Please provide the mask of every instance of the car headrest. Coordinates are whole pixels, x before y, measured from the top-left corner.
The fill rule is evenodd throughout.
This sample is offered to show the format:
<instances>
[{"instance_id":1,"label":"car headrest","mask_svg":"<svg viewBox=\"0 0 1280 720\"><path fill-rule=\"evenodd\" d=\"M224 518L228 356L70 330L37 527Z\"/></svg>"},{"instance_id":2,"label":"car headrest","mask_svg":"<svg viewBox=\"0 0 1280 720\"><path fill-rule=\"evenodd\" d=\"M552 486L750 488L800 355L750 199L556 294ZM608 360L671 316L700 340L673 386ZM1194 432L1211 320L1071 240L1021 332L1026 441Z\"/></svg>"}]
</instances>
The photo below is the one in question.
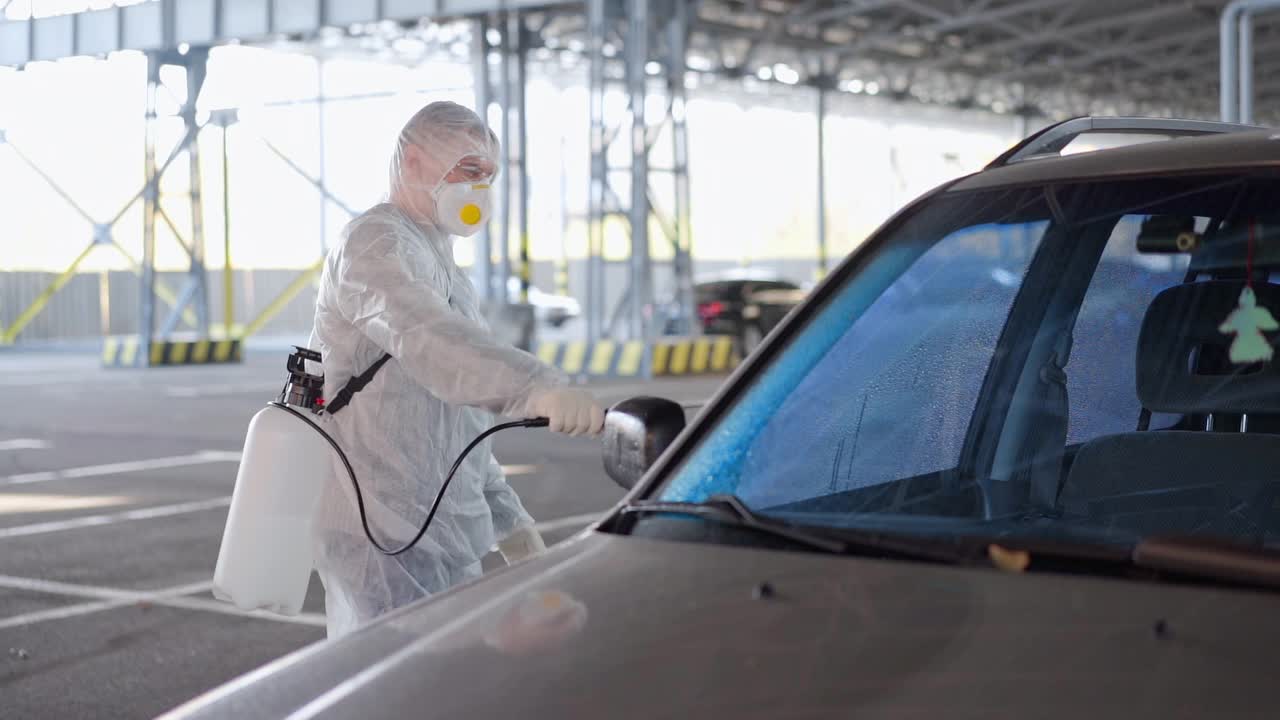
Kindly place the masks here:
<instances>
[{"instance_id":1,"label":"car headrest","mask_svg":"<svg viewBox=\"0 0 1280 720\"><path fill-rule=\"evenodd\" d=\"M1173 286L1158 294L1146 312L1140 332L1137 353L1137 394L1143 407L1154 412L1175 413L1280 413L1280 356L1261 363L1230 365L1227 360L1229 349L1236 336L1222 331L1221 326L1238 307L1245 284L1243 280L1217 280ZM1253 287L1258 308L1264 308L1280 320L1280 286L1256 282ZM1192 371L1194 357L1222 359L1222 367L1214 374ZM1269 344L1274 347L1278 336L1273 332L1263 332Z\"/></svg>"}]
</instances>

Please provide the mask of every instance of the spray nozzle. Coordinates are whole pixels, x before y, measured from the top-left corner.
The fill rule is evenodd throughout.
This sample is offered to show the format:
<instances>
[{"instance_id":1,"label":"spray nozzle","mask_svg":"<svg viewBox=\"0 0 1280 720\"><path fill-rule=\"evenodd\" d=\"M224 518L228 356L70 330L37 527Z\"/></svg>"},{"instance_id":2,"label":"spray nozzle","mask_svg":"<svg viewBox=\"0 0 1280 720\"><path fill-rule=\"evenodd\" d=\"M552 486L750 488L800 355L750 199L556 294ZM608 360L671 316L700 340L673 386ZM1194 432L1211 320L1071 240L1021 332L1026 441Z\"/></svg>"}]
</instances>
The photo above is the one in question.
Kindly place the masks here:
<instances>
[{"instance_id":1,"label":"spray nozzle","mask_svg":"<svg viewBox=\"0 0 1280 720\"><path fill-rule=\"evenodd\" d=\"M294 346L295 352L288 357L287 364L289 375L282 397L288 404L317 412L324 407L322 397L324 382L324 376L307 373L306 361L319 363L323 360L320 352L299 346Z\"/></svg>"}]
</instances>

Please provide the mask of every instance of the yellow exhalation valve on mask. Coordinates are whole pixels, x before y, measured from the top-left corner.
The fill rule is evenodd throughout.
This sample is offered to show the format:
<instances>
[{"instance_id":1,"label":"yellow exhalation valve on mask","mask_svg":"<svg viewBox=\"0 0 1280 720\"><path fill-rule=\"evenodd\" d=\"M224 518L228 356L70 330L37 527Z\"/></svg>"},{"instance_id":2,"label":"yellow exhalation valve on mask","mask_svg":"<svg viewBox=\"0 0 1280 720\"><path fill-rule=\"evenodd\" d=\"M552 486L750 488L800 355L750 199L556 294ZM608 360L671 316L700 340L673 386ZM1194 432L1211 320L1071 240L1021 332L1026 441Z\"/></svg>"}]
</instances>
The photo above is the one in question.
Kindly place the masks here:
<instances>
[{"instance_id":1,"label":"yellow exhalation valve on mask","mask_svg":"<svg viewBox=\"0 0 1280 720\"><path fill-rule=\"evenodd\" d=\"M491 186L487 183L444 183L436 192L437 220L441 228L453 236L470 237L479 231L489 215L491 206Z\"/></svg>"}]
</instances>

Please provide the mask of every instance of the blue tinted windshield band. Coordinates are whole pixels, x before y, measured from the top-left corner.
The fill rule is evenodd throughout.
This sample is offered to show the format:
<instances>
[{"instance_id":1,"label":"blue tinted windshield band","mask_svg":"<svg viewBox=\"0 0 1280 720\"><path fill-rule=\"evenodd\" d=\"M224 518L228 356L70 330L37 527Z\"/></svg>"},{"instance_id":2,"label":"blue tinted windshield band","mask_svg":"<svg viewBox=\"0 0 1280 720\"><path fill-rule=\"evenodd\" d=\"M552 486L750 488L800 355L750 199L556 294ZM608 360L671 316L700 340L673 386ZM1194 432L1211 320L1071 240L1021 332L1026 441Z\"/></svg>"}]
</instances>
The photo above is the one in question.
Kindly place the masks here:
<instances>
[{"instance_id":1,"label":"blue tinted windshield band","mask_svg":"<svg viewBox=\"0 0 1280 720\"><path fill-rule=\"evenodd\" d=\"M776 409L848 330L851 324L871 306L881 294L930 244L902 245L887 249L872 260L862 272L863 282L852 283L829 303L753 386L746 396L700 445L661 496L662 500L699 502L713 495L735 493L747 452ZM878 282L866 282L875 277Z\"/></svg>"}]
</instances>

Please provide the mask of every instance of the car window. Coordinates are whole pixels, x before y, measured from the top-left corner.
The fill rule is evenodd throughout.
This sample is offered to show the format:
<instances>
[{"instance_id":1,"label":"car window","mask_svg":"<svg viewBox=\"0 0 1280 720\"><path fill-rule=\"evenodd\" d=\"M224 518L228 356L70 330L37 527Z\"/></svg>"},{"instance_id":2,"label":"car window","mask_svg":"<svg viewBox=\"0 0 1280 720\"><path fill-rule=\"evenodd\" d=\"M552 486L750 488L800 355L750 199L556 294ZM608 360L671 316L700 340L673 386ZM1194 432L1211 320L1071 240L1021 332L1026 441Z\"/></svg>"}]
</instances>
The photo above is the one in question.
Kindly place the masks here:
<instances>
[{"instance_id":1,"label":"car window","mask_svg":"<svg viewBox=\"0 0 1280 720\"><path fill-rule=\"evenodd\" d=\"M785 281L761 281L754 284L751 289L752 292L775 290L790 290L797 289L798 286L793 283Z\"/></svg>"},{"instance_id":2,"label":"car window","mask_svg":"<svg viewBox=\"0 0 1280 720\"><path fill-rule=\"evenodd\" d=\"M654 490L662 500L696 502L721 494L736 494L749 508L802 524L921 531L921 523L968 522L969 531L1081 538L1130 546L1146 533L1205 534L1239 541L1280 543L1280 484L1274 469L1280 460L1280 281L1280 218L1275 207L1280 180L1264 177L1180 176L956 193L934 198L867 244L796 317L771 352L758 358L692 436L697 442Z\"/></svg>"},{"instance_id":3,"label":"car window","mask_svg":"<svg viewBox=\"0 0 1280 720\"><path fill-rule=\"evenodd\" d=\"M1184 281L1189 265L1189 256L1184 254L1144 255L1138 252L1137 236L1148 215L1126 215L1117 222L1086 293L1074 327L1070 357L1065 367L1069 404L1067 443L1079 443L1104 434L1132 431L1137 427L1142 409L1133 380L1136 372L1137 339L1144 314L1159 292ZM1162 427L1176 422L1178 416L1163 414L1154 419L1153 427ZM1199 223L1202 230L1208 219L1200 217Z\"/></svg>"},{"instance_id":4,"label":"car window","mask_svg":"<svg viewBox=\"0 0 1280 720\"><path fill-rule=\"evenodd\" d=\"M738 495L752 504L775 505L953 467L957 461L964 434L993 349L1026 266L1046 223L1011 225L981 225L957 230L932 247L892 284L842 336L779 407L763 428L743 466ZM1017 237L1023 252L1004 255L1009 237Z\"/></svg>"},{"instance_id":5,"label":"car window","mask_svg":"<svg viewBox=\"0 0 1280 720\"><path fill-rule=\"evenodd\" d=\"M790 362L779 361L754 384L751 401L744 399L718 452L701 452L665 494L672 499L730 491L744 496L754 506L774 505L849 488L870 485L954 465L993 348L1025 270L1046 227L1047 210L1039 191L1014 193L993 208L984 197L943 202L916 217L903 229L902 242L880 252L860 276L868 282L850 285L826 307L788 351ZM1000 217L1027 204L1044 210L1028 221L1000 222ZM942 239L929 234L939 225L949 228Z\"/></svg>"},{"instance_id":6,"label":"car window","mask_svg":"<svg viewBox=\"0 0 1280 720\"><path fill-rule=\"evenodd\" d=\"M708 283L700 284L695 287L695 296L698 303L733 300L738 287L738 283L722 282Z\"/></svg>"}]
</instances>

